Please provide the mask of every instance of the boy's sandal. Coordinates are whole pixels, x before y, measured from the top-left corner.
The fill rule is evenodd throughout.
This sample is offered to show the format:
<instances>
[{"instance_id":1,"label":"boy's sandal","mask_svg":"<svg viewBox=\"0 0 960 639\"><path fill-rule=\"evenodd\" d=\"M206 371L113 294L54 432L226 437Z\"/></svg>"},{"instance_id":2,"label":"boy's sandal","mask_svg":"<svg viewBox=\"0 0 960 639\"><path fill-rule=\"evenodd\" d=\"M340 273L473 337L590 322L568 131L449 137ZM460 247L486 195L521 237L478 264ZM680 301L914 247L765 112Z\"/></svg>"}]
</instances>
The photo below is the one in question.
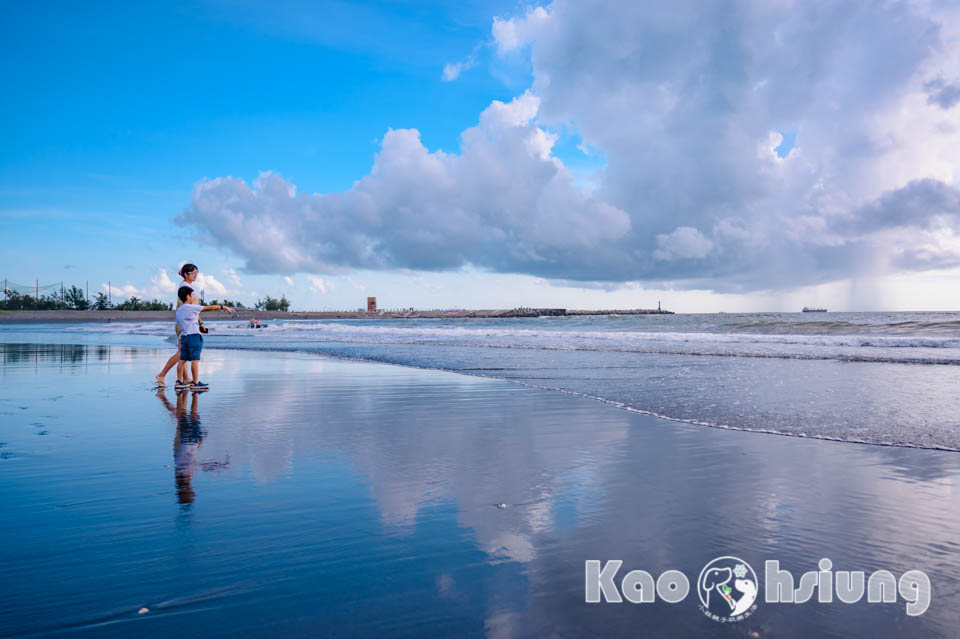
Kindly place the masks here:
<instances>
[{"instance_id":1,"label":"boy's sandal","mask_svg":"<svg viewBox=\"0 0 960 639\"><path fill-rule=\"evenodd\" d=\"M198 381L198 382L190 384L190 387L195 389L198 388L202 388L204 389L209 388L209 385L201 381Z\"/></svg>"}]
</instances>

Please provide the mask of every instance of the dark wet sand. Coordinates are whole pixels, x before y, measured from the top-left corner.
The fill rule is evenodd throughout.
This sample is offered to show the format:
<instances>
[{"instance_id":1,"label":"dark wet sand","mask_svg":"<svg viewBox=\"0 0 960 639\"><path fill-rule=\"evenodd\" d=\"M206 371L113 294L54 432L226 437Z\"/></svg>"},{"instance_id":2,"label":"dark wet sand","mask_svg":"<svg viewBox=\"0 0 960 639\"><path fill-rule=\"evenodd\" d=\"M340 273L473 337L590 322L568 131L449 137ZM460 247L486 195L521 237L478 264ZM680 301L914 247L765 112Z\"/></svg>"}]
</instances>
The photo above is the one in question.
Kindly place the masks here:
<instances>
[{"instance_id":1,"label":"dark wet sand","mask_svg":"<svg viewBox=\"0 0 960 639\"><path fill-rule=\"evenodd\" d=\"M960 618L960 454L862 445L712 429L658 420L585 399L493 380L298 354L206 350L201 376L213 390L178 404L175 392L151 393L148 383L169 352L125 347L4 345L0 402L0 490L5 510L0 530L0 636L530 636L955 637ZM762 574L763 560L776 559L797 578L827 556L838 570L925 570L932 580L932 603L924 616L907 617L903 598L889 604L764 604L746 621L724 626L702 616L694 589L681 604L585 604L584 561L623 559L624 569L681 570L693 581L706 562L725 553L741 556Z\"/></svg>"}]
</instances>

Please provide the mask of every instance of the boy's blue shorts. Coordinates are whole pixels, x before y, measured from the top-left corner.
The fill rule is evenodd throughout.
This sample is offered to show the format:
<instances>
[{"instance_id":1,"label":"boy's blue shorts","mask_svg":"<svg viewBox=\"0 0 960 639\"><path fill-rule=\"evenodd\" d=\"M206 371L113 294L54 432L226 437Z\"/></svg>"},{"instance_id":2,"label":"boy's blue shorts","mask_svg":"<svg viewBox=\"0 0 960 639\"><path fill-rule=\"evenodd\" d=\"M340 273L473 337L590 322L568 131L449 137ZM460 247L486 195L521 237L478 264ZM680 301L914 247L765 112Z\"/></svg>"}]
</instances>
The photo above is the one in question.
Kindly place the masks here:
<instances>
[{"instance_id":1,"label":"boy's blue shorts","mask_svg":"<svg viewBox=\"0 0 960 639\"><path fill-rule=\"evenodd\" d=\"M191 361L200 360L203 344L203 340L201 334L192 334L188 335L181 335L180 342L180 359L183 361Z\"/></svg>"}]
</instances>

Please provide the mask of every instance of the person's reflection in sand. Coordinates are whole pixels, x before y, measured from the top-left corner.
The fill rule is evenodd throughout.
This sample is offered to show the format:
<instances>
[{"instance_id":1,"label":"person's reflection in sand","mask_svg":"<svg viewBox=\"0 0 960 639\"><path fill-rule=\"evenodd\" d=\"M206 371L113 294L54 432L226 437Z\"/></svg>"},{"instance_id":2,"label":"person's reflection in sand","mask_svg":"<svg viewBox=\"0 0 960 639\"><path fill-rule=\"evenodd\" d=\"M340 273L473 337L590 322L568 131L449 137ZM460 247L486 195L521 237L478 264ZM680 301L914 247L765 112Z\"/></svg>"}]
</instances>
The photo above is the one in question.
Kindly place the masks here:
<instances>
[{"instance_id":1,"label":"person's reflection in sand","mask_svg":"<svg viewBox=\"0 0 960 639\"><path fill-rule=\"evenodd\" d=\"M197 468L207 471L218 470L229 465L229 457L225 461L199 462L199 447L207 433L202 429L199 413L199 392L178 391L176 407L172 406L167 399L163 389L159 389L157 395L163 402L166 407L177 419L177 428L174 440L174 458L175 480L178 502L183 505L192 504L195 498L195 494L191 484ZM188 396L190 397L190 408L187 410Z\"/></svg>"}]
</instances>

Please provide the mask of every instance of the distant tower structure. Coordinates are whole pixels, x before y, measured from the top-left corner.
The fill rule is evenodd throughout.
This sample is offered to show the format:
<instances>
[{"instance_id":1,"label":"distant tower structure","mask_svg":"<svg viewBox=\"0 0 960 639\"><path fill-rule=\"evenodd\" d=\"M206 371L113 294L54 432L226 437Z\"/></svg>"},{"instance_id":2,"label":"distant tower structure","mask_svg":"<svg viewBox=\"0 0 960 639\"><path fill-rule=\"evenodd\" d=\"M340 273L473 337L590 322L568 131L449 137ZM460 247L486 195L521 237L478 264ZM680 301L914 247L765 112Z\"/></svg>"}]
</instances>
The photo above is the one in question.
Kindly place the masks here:
<instances>
[{"instance_id":1,"label":"distant tower structure","mask_svg":"<svg viewBox=\"0 0 960 639\"><path fill-rule=\"evenodd\" d=\"M662 302L658 301L658 311L659 311L663 310L661 308L661 303Z\"/></svg>"},{"instance_id":2,"label":"distant tower structure","mask_svg":"<svg viewBox=\"0 0 960 639\"><path fill-rule=\"evenodd\" d=\"M367 297L367 312L373 313L377 313L377 308L376 297Z\"/></svg>"}]
</instances>

